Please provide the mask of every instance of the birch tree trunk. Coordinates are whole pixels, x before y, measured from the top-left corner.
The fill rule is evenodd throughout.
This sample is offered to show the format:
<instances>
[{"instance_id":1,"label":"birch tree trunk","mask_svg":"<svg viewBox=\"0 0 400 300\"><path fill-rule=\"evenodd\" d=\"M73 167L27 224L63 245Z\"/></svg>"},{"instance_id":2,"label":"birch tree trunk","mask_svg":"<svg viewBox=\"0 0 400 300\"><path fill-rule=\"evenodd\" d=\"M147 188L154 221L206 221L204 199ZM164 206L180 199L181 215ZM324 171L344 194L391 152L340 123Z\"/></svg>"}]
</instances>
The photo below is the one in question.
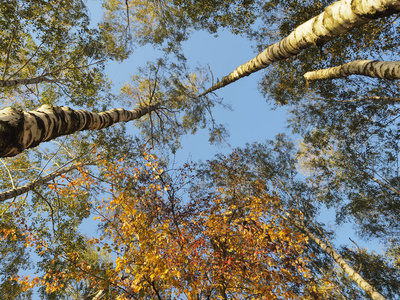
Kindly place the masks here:
<instances>
[{"instance_id":1,"label":"birch tree trunk","mask_svg":"<svg viewBox=\"0 0 400 300\"><path fill-rule=\"evenodd\" d=\"M308 81L326 79L332 79L346 77L352 75L362 75L377 78L387 79L391 80L396 79L400 79L400 61L394 61L388 62L382 61L361 60L357 61L353 61L340 66L304 73L304 78Z\"/></svg>"},{"instance_id":2,"label":"birch tree trunk","mask_svg":"<svg viewBox=\"0 0 400 300\"><path fill-rule=\"evenodd\" d=\"M388 184L372 176L371 177L371 178L373 181L386 188L398 195L400 195L400 190L399 190Z\"/></svg>"},{"instance_id":3,"label":"birch tree trunk","mask_svg":"<svg viewBox=\"0 0 400 300\"><path fill-rule=\"evenodd\" d=\"M3 202L9 199L19 196L32 190L35 188L40 186L47 182L48 182L61 175L71 171L72 170L77 169L77 168L82 165L77 164L79 165L74 165L62 168L48 175L38 179L33 182L30 183L25 185L11 190L5 191L0 193L0 202Z\"/></svg>"},{"instance_id":4,"label":"birch tree trunk","mask_svg":"<svg viewBox=\"0 0 400 300\"><path fill-rule=\"evenodd\" d=\"M299 26L288 36L276 43L268 47L254 58L237 68L232 72L203 93L199 96L202 96L210 92L214 91L268 66L274 62L282 60L296 55L309 46L322 44L327 41L341 34L346 33L352 29L360 26L371 20L390 15L400 12L400 0L340 0L327 7L322 13Z\"/></svg>"},{"instance_id":5,"label":"birch tree trunk","mask_svg":"<svg viewBox=\"0 0 400 300\"><path fill-rule=\"evenodd\" d=\"M302 221L298 221L288 216L288 218L284 218L288 221L293 224L301 230L305 232L315 243L331 257L333 258L335 262L339 265L348 276L357 283L359 287L365 291L372 299L377 300L386 300L386 298L382 295L371 285L344 260L331 246L327 244L322 240L318 238L315 234L310 231L306 225Z\"/></svg>"},{"instance_id":6,"label":"birch tree trunk","mask_svg":"<svg viewBox=\"0 0 400 300\"><path fill-rule=\"evenodd\" d=\"M23 85L35 84L44 82L48 82L48 83L65 81L65 79L51 79L44 76L39 76L39 77L24 79L3 80L0 80L0 87L9 87L19 85L25 84Z\"/></svg>"},{"instance_id":7,"label":"birch tree trunk","mask_svg":"<svg viewBox=\"0 0 400 300\"><path fill-rule=\"evenodd\" d=\"M127 122L141 117L156 110L160 105L156 103L151 105L133 110L126 110L121 108L103 112L95 113L83 110L74 110L68 107L57 107L49 105L43 105L36 110L28 112L24 112L10 107L0 110L0 157L7 157L14 156L20 153L25 149L37 146L42 142L51 140L61 136L71 134L78 131L89 130L97 130L105 128L119 122Z\"/></svg>"},{"instance_id":8,"label":"birch tree trunk","mask_svg":"<svg viewBox=\"0 0 400 300\"><path fill-rule=\"evenodd\" d=\"M100 300L104 294L104 290L100 290L95 296L92 300Z\"/></svg>"}]
</instances>

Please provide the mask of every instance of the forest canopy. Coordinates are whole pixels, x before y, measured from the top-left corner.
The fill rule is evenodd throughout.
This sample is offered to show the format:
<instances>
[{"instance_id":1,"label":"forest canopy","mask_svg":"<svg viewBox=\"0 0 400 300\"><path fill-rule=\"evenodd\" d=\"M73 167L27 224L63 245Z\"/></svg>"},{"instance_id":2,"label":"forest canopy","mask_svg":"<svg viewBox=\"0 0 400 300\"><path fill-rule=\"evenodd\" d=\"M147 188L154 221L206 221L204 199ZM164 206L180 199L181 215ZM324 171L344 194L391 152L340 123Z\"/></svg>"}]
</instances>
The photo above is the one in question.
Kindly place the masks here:
<instances>
[{"instance_id":1,"label":"forest canopy","mask_svg":"<svg viewBox=\"0 0 400 300\"><path fill-rule=\"evenodd\" d=\"M150 1L122 0L85 1L79 0L12 0L0 2L0 89L3 101L0 111L0 295L2 299L364 299L400 299L400 236L399 113L400 91L399 26L400 0L285 1L229 0L218 1L154 0ZM230 101L218 94L254 72L261 72L258 88L267 108L285 110L288 124L274 140L266 138L229 148L229 130L218 118L217 110L229 109ZM224 33L254 47L255 57L223 75L206 64L191 68L194 62L186 46L200 32L217 38ZM179 165L174 162L176 153L185 146L184 139L189 134L195 137L204 130L208 131L210 144L227 144L227 150L211 159ZM108 75L110 65L130 70L129 62L143 46L160 55L158 59L140 65L119 89L115 87L116 78ZM378 244L381 253L361 246L353 239ZM340 236L335 232L344 225L354 228L355 234ZM241 99L251 106L252 99ZM244 120L255 116L242 114Z\"/></svg>"}]
</instances>

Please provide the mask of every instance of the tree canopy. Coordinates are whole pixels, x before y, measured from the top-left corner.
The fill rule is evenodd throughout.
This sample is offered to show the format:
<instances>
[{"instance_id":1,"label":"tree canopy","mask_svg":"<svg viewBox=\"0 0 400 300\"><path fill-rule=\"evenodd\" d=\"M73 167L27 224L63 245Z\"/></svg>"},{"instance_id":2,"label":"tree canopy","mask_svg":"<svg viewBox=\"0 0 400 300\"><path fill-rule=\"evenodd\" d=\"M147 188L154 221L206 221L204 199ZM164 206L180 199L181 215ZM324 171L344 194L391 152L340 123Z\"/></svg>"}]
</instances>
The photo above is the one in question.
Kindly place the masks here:
<instances>
[{"instance_id":1,"label":"tree canopy","mask_svg":"<svg viewBox=\"0 0 400 300\"><path fill-rule=\"evenodd\" d=\"M156 0L149 1L11 0L0 4L0 87L3 103L0 113L0 293L3 299L231 299L400 299L400 263L399 98L399 26L400 0L285 1L229 0L220 1ZM288 128L273 140L257 141L226 151L206 161L176 165L174 159L185 135L208 129L210 143L229 143L228 131L215 114L216 107L229 108L228 100L218 96L219 89L229 89L232 83L263 69L259 90L269 105L286 109ZM255 57L224 76L206 65L195 68L185 48L197 31L217 36L228 32L256 49ZM108 72L111 62L119 63L118 68L129 68L128 59L133 58L140 47L149 47L161 55L154 61L145 63L117 90ZM380 242L382 253L359 247L355 239ZM356 236L338 236L335 230L344 224L353 226ZM93 16L91 9L101 7L103 16Z\"/></svg>"}]
</instances>

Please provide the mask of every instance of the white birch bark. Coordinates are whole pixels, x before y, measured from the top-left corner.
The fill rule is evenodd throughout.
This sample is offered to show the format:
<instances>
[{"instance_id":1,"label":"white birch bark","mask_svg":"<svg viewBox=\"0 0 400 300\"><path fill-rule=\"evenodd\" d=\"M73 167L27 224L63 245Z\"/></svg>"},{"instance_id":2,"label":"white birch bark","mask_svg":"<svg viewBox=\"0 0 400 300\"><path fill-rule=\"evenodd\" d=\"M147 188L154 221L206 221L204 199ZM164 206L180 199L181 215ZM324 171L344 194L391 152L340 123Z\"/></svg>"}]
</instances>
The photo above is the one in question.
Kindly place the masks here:
<instances>
[{"instance_id":1,"label":"white birch bark","mask_svg":"<svg viewBox=\"0 0 400 300\"><path fill-rule=\"evenodd\" d=\"M288 215L288 218L284 218L288 221L293 224L301 230L305 232L315 243L331 257L334 259L334 260L350 278L356 282L358 286L366 292L372 299L377 300L386 300L386 298L382 295L371 285L342 258L330 245L326 244L323 240L319 239L316 235L309 230L309 228L302 222L296 220Z\"/></svg>"},{"instance_id":2,"label":"white birch bark","mask_svg":"<svg viewBox=\"0 0 400 300\"><path fill-rule=\"evenodd\" d=\"M100 300L104 294L104 290L100 290L95 296L92 300Z\"/></svg>"},{"instance_id":3,"label":"white birch bark","mask_svg":"<svg viewBox=\"0 0 400 300\"><path fill-rule=\"evenodd\" d=\"M0 80L0 87L9 87L19 85L27 85L40 83L45 82L50 82L48 83L56 82L65 81L65 79L51 79L44 76L40 76L38 77L30 78L26 79L22 79L4 80Z\"/></svg>"},{"instance_id":4,"label":"white birch bark","mask_svg":"<svg viewBox=\"0 0 400 300\"><path fill-rule=\"evenodd\" d=\"M376 78L387 79L391 80L396 79L400 79L400 61L380 61L362 60L357 61L353 61L340 66L308 72L304 74L304 78L308 81L326 79L330 79L341 78L346 77L352 75L361 75Z\"/></svg>"},{"instance_id":5,"label":"white birch bark","mask_svg":"<svg viewBox=\"0 0 400 300\"><path fill-rule=\"evenodd\" d=\"M400 190L399 190L388 184L372 176L371 175L372 180L382 186L388 189L398 195L400 195Z\"/></svg>"},{"instance_id":6,"label":"white birch bark","mask_svg":"<svg viewBox=\"0 0 400 300\"><path fill-rule=\"evenodd\" d=\"M0 193L0 202L3 202L9 199L14 198L21 195L26 193L34 189L35 188L40 186L47 182L48 182L61 175L71 171L72 170L76 169L81 165L73 165L71 166L62 168L48 175L38 179L33 182L29 183L25 185L11 190L5 191Z\"/></svg>"},{"instance_id":7,"label":"white birch bark","mask_svg":"<svg viewBox=\"0 0 400 300\"><path fill-rule=\"evenodd\" d=\"M289 35L280 41L268 47L254 58L237 68L232 72L203 93L199 96L202 96L225 86L241 78L249 75L261 69L265 68L274 62L282 60L296 55L309 46L322 44L327 41L341 34L346 33L352 29L360 26L371 20L400 12L400 0L340 0L327 7L322 13L299 26Z\"/></svg>"},{"instance_id":8,"label":"white birch bark","mask_svg":"<svg viewBox=\"0 0 400 300\"><path fill-rule=\"evenodd\" d=\"M24 112L10 107L0 110L0 157L7 157L14 156L20 153L25 149L37 146L42 142L51 140L61 136L71 134L78 131L89 130L97 130L105 128L119 122L127 122L141 117L157 109L159 104L151 104L151 105L133 110L127 110L120 108L98 113L82 110L74 110L68 107L59 107L48 105L43 105L34 111Z\"/></svg>"}]
</instances>

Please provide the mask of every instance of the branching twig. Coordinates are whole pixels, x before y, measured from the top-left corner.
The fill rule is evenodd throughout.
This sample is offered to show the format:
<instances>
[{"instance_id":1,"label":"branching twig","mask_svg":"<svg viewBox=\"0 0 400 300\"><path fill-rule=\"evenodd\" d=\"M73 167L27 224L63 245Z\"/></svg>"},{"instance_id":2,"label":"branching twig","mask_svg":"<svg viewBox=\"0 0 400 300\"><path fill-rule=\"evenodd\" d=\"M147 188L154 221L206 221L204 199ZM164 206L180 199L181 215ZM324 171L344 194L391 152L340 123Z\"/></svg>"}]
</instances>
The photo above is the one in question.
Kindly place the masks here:
<instances>
[{"instance_id":1,"label":"branching twig","mask_svg":"<svg viewBox=\"0 0 400 300\"><path fill-rule=\"evenodd\" d=\"M8 47L7 52L5 65L2 77L2 80L6 79L5 78L6 73L8 68L10 53L12 47L12 43L14 39L17 29L15 26L14 28Z\"/></svg>"}]
</instances>

